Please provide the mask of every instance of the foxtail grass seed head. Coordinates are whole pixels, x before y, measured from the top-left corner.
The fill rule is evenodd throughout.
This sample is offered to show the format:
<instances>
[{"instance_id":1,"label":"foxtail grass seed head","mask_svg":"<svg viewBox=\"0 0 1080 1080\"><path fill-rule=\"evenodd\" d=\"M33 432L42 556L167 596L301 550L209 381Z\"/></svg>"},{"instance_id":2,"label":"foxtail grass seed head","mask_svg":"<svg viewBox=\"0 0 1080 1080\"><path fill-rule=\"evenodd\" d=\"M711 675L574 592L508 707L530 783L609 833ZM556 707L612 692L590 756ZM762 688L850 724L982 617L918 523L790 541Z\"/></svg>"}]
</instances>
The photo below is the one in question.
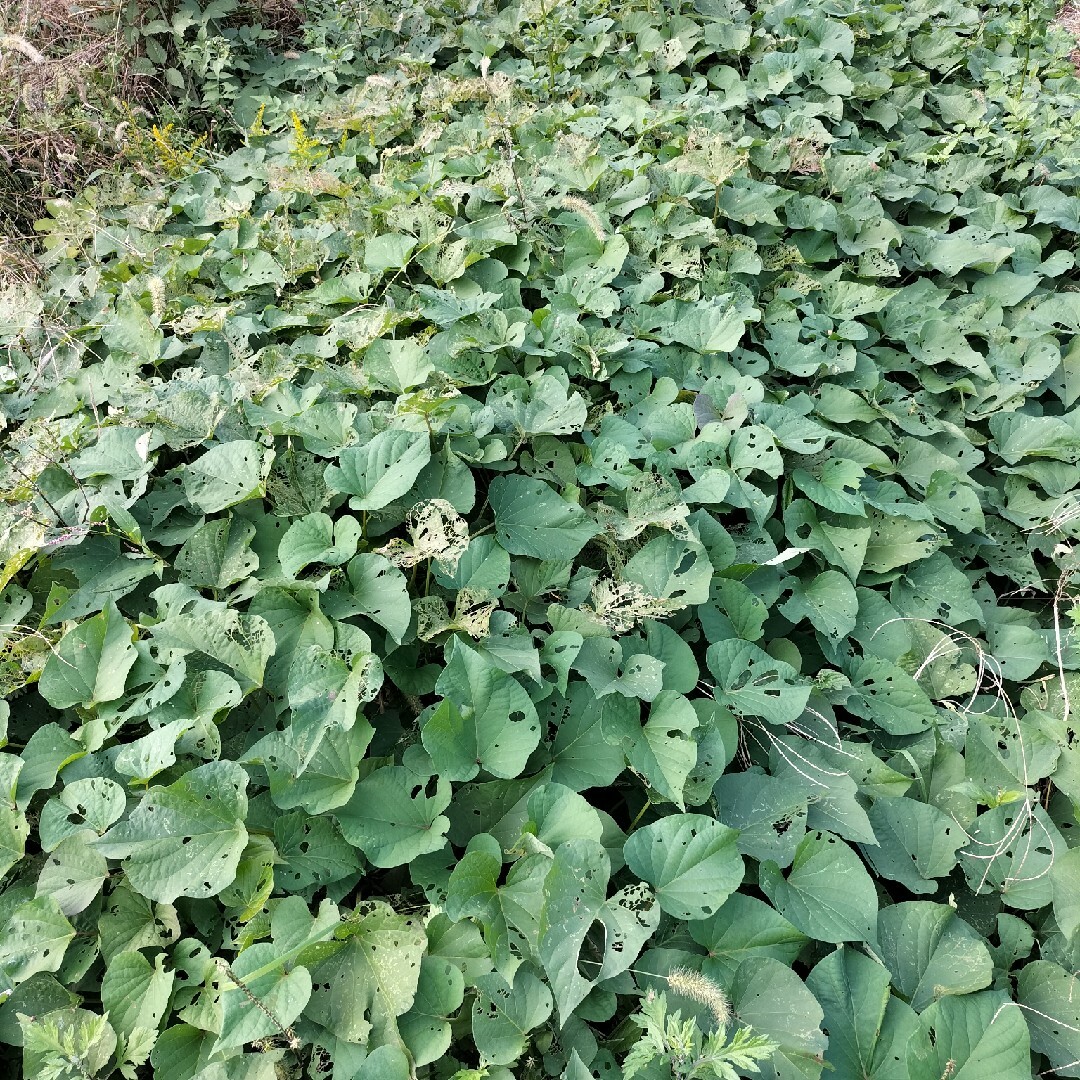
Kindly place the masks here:
<instances>
[{"instance_id":1,"label":"foxtail grass seed head","mask_svg":"<svg viewBox=\"0 0 1080 1080\"><path fill-rule=\"evenodd\" d=\"M667 977L667 982L671 991L683 997L708 1007L719 1027L725 1027L731 1016L730 1004L726 995L719 985L702 973L685 968L680 967L672 970Z\"/></svg>"},{"instance_id":2,"label":"foxtail grass seed head","mask_svg":"<svg viewBox=\"0 0 1080 1080\"><path fill-rule=\"evenodd\" d=\"M583 199L567 195L562 200L562 206L579 214L585 221L588 227L599 243L606 243L606 233L598 216L592 206Z\"/></svg>"},{"instance_id":3,"label":"foxtail grass seed head","mask_svg":"<svg viewBox=\"0 0 1080 1080\"><path fill-rule=\"evenodd\" d=\"M165 285L163 280L156 275L149 278L147 284L148 291L151 298L154 316L159 320L164 316L165 310Z\"/></svg>"},{"instance_id":4,"label":"foxtail grass seed head","mask_svg":"<svg viewBox=\"0 0 1080 1080\"><path fill-rule=\"evenodd\" d=\"M18 34L12 33L0 34L0 53L4 50L12 50L19 53L33 64L38 65L45 63L45 57L30 41Z\"/></svg>"}]
</instances>

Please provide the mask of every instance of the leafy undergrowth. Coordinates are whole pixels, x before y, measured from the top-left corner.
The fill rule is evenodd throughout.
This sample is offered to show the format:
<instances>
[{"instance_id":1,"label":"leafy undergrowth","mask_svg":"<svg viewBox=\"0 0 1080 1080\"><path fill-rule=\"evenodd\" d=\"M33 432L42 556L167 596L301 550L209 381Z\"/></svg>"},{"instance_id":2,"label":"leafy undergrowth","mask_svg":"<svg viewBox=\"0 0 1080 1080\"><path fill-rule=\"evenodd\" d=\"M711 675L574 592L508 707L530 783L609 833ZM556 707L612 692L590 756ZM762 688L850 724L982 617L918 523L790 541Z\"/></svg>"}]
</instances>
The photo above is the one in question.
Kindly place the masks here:
<instances>
[{"instance_id":1,"label":"leafy undergrowth","mask_svg":"<svg viewBox=\"0 0 1080 1080\"><path fill-rule=\"evenodd\" d=\"M291 0L215 0L203 7L191 0L100 0L86 4L57 0L3 0L0 4L0 238L0 278L34 276L33 222L45 212L45 199L81 192L89 178L114 170L152 171L161 142L155 137L153 119L163 129L169 122L206 126L210 108L222 101L240 73L271 43L283 45L294 37L300 17Z\"/></svg>"},{"instance_id":2,"label":"leafy undergrowth","mask_svg":"<svg viewBox=\"0 0 1080 1080\"><path fill-rule=\"evenodd\" d=\"M645 3L410 4L312 8L301 49L229 51L245 34L202 35L204 105L222 119L216 144L161 126L153 136L160 181L114 178L49 209L40 286L3 286L2 667L8 749L3 755L0 1039L28 1077L243 1080L332 1075L337 1080L731 1077L1022 1080L1037 1072L1080 1077L1080 758L1072 726L1080 692L1076 542L1080 525L1080 308L1075 257L1080 226L1080 88L1048 6L949 0Z\"/></svg>"}]
</instances>

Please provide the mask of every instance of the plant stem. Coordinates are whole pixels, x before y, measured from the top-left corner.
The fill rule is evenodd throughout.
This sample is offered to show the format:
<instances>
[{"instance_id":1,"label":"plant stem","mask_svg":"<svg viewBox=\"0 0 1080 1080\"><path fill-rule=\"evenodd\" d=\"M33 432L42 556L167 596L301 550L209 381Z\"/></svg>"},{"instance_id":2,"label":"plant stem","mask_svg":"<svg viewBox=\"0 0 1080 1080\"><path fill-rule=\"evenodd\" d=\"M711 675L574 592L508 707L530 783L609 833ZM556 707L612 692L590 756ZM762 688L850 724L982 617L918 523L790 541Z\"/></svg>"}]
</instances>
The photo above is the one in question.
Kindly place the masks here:
<instances>
[{"instance_id":1,"label":"plant stem","mask_svg":"<svg viewBox=\"0 0 1080 1080\"><path fill-rule=\"evenodd\" d=\"M645 802L628 827L626 831L628 835L633 832L635 828L645 813L651 806L651 796L648 795Z\"/></svg>"},{"instance_id":2,"label":"plant stem","mask_svg":"<svg viewBox=\"0 0 1080 1080\"><path fill-rule=\"evenodd\" d=\"M545 0L540 0L540 7L547 43L547 47L549 71L548 76L549 91L553 96L556 90L555 81L555 50L553 33L549 24L549 14Z\"/></svg>"}]
</instances>

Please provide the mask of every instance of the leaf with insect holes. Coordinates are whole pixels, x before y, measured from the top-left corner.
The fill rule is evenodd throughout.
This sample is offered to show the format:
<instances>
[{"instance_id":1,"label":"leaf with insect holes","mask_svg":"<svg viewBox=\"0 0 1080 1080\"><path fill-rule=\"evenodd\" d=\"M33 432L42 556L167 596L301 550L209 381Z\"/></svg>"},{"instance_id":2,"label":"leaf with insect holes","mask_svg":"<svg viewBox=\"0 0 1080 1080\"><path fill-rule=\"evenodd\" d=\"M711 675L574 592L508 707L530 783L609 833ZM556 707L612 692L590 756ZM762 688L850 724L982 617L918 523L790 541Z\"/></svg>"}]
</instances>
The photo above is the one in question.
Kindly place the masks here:
<instances>
[{"instance_id":1,"label":"leaf with insect holes","mask_svg":"<svg viewBox=\"0 0 1080 1080\"><path fill-rule=\"evenodd\" d=\"M377 511L407 492L431 457L430 440L428 435L400 430L387 430L375 435L367 444L342 450L338 465L327 466L326 483L330 489L350 495L349 505L356 511Z\"/></svg>"},{"instance_id":2,"label":"leaf with insect holes","mask_svg":"<svg viewBox=\"0 0 1080 1080\"><path fill-rule=\"evenodd\" d=\"M558 845L551 866L544 880L537 952L552 991L559 1017L565 1022L596 985L631 967L645 941L658 925L661 911L654 897L640 890L624 890L608 899L607 892L611 861L597 840L570 839ZM582 956L588 937L595 935L603 943L595 962Z\"/></svg>"},{"instance_id":3,"label":"leaf with insect holes","mask_svg":"<svg viewBox=\"0 0 1080 1080\"><path fill-rule=\"evenodd\" d=\"M274 452L252 441L236 440L212 446L183 471L184 491L191 504L204 513L213 513L248 500L262 497L265 493L265 482L274 458Z\"/></svg>"},{"instance_id":4,"label":"leaf with insect holes","mask_svg":"<svg viewBox=\"0 0 1080 1080\"><path fill-rule=\"evenodd\" d=\"M959 997L945 997L928 1007L919 1018L918 1026L907 1044L907 1063L911 1080L938 1080L947 1073L951 1080L970 1080L991 1076L1005 1080L1026 1080L1031 1074L1031 1050L1046 1047L1050 1061L1060 1060L1059 1043L1041 1040L1037 1026L1038 1015L1031 1018L1001 992L988 991ZM1026 972L1040 967L1037 961Z\"/></svg>"},{"instance_id":5,"label":"leaf with insect holes","mask_svg":"<svg viewBox=\"0 0 1080 1080\"><path fill-rule=\"evenodd\" d=\"M485 1060L497 1065L513 1063L518 1060L528 1042L528 1034L546 1020L552 1011L552 996L546 985L525 967L518 969L511 984L496 972L482 976L476 982L478 993L472 1012L472 1035L477 1048Z\"/></svg>"},{"instance_id":6,"label":"leaf with insect holes","mask_svg":"<svg viewBox=\"0 0 1080 1080\"><path fill-rule=\"evenodd\" d=\"M735 639L730 639L710 645L706 655L708 667L717 680L716 696L718 701L739 715L760 717L771 724L780 725L792 723L800 717L809 699L811 688L809 684L799 679L795 670L785 662L774 658L752 643Z\"/></svg>"},{"instance_id":7,"label":"leaf with insect holes","mask_svg":"<svg viewBox=\"0 0 1080 1080\"><path fill-rule=\"evenodd\" d=\"M311 974L306 967L298 966L287 972L285 966L274 962L280 952L276 944L257 943L246 949L229 967L221 963L218 977L222 1006L222 1027L214 1048L219 1051L286 1032L310 1000L312 986ZM270 967L268 971L252 976L263 967Z\"/></svg>"},{"instance_id":8,"label":"leaf with insect holes","mask_svg":"<svg viewBox=\"0 0 1080 1080\"><path fill-rule=\"evenodd\" d=\"M415 918L398 914L386 902L370 901L360 904L352 914L346 912L334 940L319 948L309 964L313 989L304 1014L340 1038L354 1042L367 1043L371 1048L400 1041L396 1019L411 1010L419 984L421 959L428 943L422 925Z\"/></svg>"},{"instance_id":9,"label":"leaf with insect holes","mask_svg":"<svg viewBox=\"0 0 1080 1080\"><path fill-rule=\"evenodd\" d=\"M785 878L776 862L764 862L760 869L761 889L780 913L802 932L819 940L836 943L847 941L874 941L876 935L874 923L878 902L873 882L853 850L836 837L819 831L808 833L798 846L790 869Z\"/></svg>"},{"instance_id":10,"label":"leaf with insect holes","mask_svg":"<svg viewBox=\"0 0 1080 1080\"><path fill-rule=\"evenodd\" d=\"M40 694L55 708L66 708L80 704L89 708L99 703L115 700L123 693L128 673L139 655L133 643L133 629L121 615L114 601L108 601L99 614L73 627L61 640L46 662L39 681Z\"/></svg>"},{"instance_id":11,"label":"leaf with insect holes","mask_svg":"<svg viewBox=\"0 0 1080 1080\"><path fill-rule=\"evenodd\" d=\"M624 846L624 855L631 870L654 888L661 908L673 917L684 920L704 919L717 911L742 880L743 862L736 848L737 832L703 815L683 813L666 817L634 832Z\"/></svg>"},{"instance_id":12,"label":"leaf with insect holes","mask_svg":"<svg viewBox=\"0 0 1080 1080\"><path fill-rule=\"evenodd\" d=\"M244 824L248 804L246 792L248 777L242 768L233 762L221 761L199 766L169 786L150 788L130 816L112 827L100 840L94 841L94 848L109 859L122 859L124 871L132 885L149 899L170 903L180 896L209 897L219 892L232 881L248 837Z\"/></svg>"},{"instance_id":13,"label":"leaf with insect holes","mask_svg":"<svg viewBox=\"0 0 1080 1080\"><path fill-rule=\"evenodd\" d=\"M541 738L535 706L519 682L482 655L455 639L448 661L434 689L444 698L427 719L421 731L423 743L440 775L452 780L471 780L482 767L494 776L507 778L518 775Z\"/></svg>"},{"instance_id":14,"label":"leaf with insect holes","mask_svg":"<svg viewBox=\"0 0 1080 1080\"><path fill-rule=\"evenodd\" d=\"M391 867L406 864L420 856L444 848L449 819L442 815L451 801L450 784L438 777L419 774L405 767L389 766L375 771L358 784L352 797L336 814L344 838L363 852L374 866Z\"/></svg>"},{"instance_id":15,"label":"leaf with insect holes","mask_svg":"<svg viewBox=\"0 0 1080 1080\"><path fill-rule=\"evenodd\" d=\"M1073 734L1080 695L1079 91L1061 34L1016 25L989 4L699 1L674 5L395 3L358 21L342 5L320 4L285 50L227 0L176 15L177 67L165 55L164 23L142 35L149 63L210 130L243 132L210 150L178 117L140 140L109 64L78 54L36 109L17 108L20 136L3 149L21 192L1 213L44 230L33 274L0 256L0 980L0 1058L43 1080L273 1080L276 1071L365 1080L588 1080L595 1077L945 1080L1080 1075L1071 972L1080 969L1080 762ZM141 176L33 205L102 164L98 136L121 121ZM55 71L4 30L0 106ZM678 968L721 985L731 1021L667 980ZM58 119L75 95L91 126Z\"/></svg>"}]
</instances>

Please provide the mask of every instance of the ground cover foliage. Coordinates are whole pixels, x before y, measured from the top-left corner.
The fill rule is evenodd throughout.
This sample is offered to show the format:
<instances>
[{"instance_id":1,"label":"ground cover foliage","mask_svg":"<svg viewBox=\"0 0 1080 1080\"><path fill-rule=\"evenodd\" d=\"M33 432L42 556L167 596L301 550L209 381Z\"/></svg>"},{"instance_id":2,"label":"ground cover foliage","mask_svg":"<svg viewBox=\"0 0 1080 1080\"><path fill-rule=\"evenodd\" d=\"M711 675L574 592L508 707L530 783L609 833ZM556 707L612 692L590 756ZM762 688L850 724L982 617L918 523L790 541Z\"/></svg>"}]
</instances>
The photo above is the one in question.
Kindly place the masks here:
<instances>
[{"instance_id":1,"label":"ground cover foliage","mask_svg":"<svg viewBox=\"0 0 1080 1080\"><path fill-rule=\"evenodd\" d=\"M163 124L150 133L154 166L49 207L38 283L9 278L0 293L4 396L0 562L6 738L0 818L0 1041L27 1076L242 1080L332 1075L336 1078L734 1077L974 1080L1079 1075L1080 763L1072 729L1080 667L1076 604L1080 367L1076 250L1080 221L1079 85L1046 7L947 0L578 4L528 0L516 5L313 7L295 49L187 4L163 16L186 88L218 125L213 142Z\"/></svg>"}]
</instances>

